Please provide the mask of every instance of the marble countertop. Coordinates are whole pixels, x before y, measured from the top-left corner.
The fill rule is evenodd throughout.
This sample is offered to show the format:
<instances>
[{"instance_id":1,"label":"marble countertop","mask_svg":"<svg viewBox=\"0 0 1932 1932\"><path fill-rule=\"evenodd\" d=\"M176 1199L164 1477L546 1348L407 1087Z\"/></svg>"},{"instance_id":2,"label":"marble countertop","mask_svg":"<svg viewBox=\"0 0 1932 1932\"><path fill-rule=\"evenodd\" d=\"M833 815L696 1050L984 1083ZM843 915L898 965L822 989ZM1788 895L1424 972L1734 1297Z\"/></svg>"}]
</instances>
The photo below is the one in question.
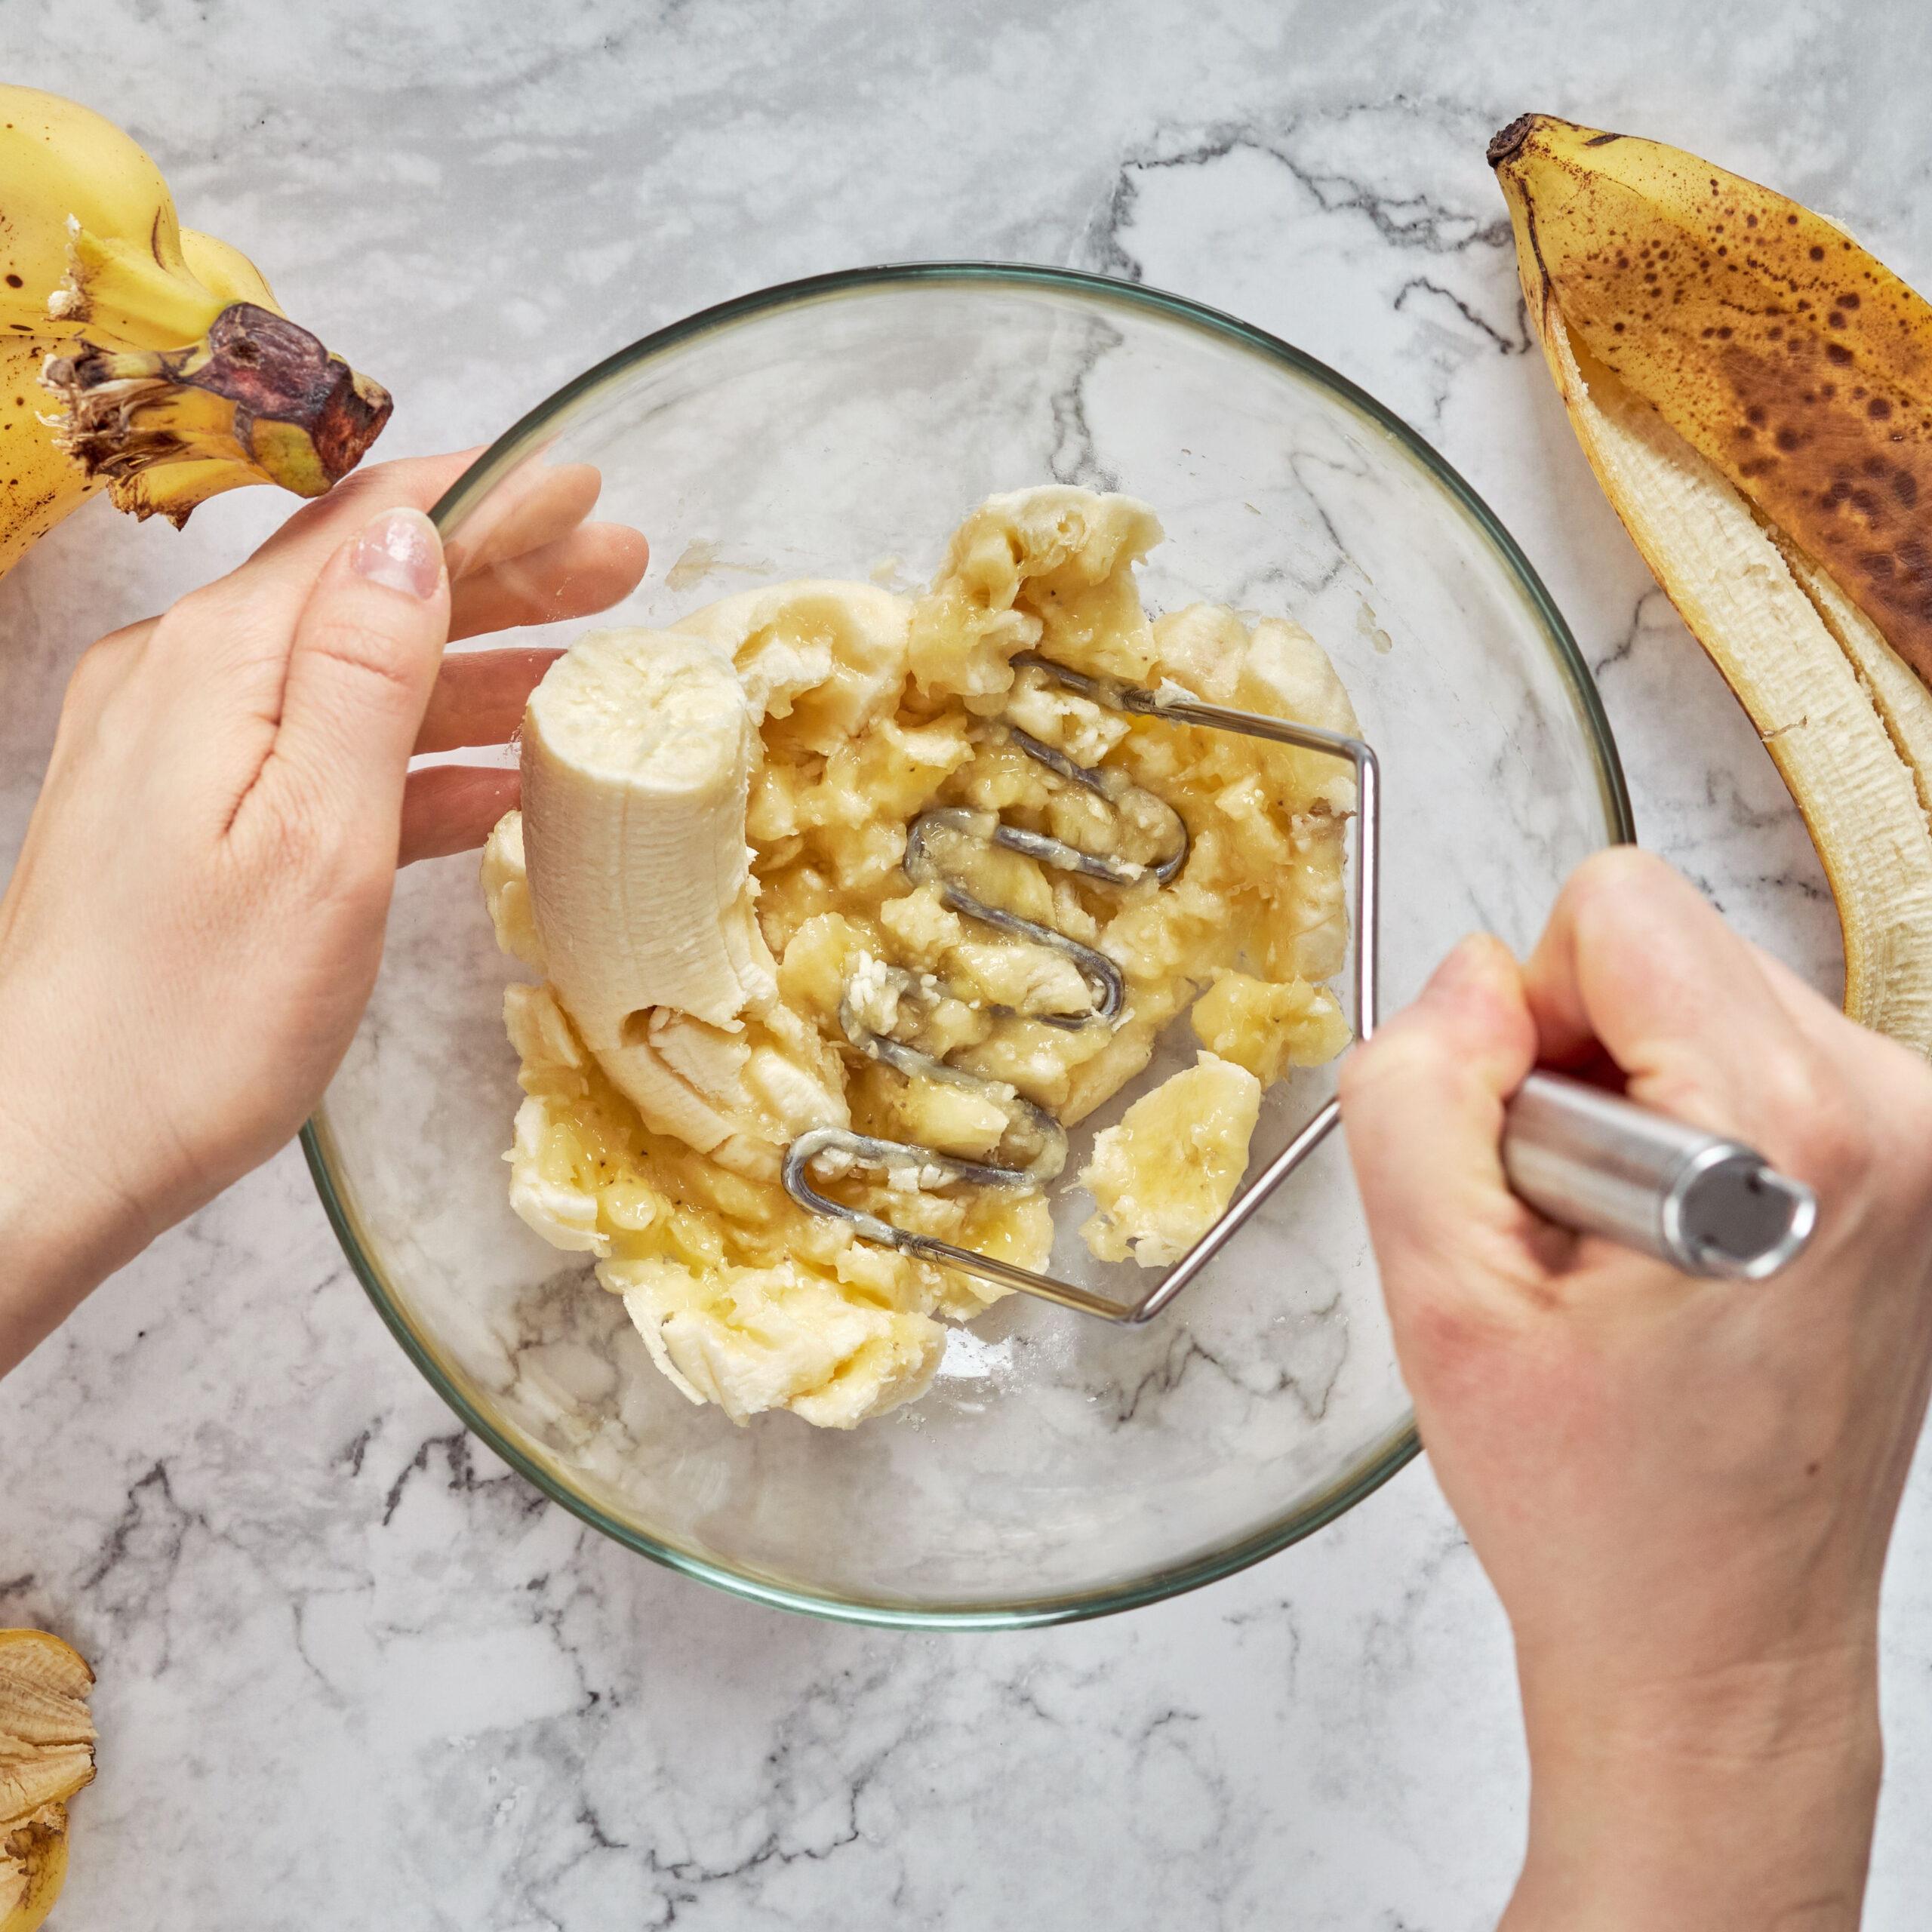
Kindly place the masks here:
<instances>
[{"instance_id":1,"label":"marble countertop","mask_svg":"<svg viewBox=\"0 0 1932 1932\"><path fill-rule=\"evenodd\" d=\"M1476 1928L1494 1922L1521 1847L1526 1778L1505 1623L1423 1462L1312 1541L1192 1597L1096 1624L1007 1636L911 1636L820 1624L734 1601L632 1557L545 1501L468 1438L392 1343L349 1273L292 1149L169 1237L103 1290L0 1393L0 1619L59 1629L97 1664L101 1777L79 1800L62 1926L544 1927L929 1926ZM589 362L680 313L769 282L863 262L964 255L1066 263L1177 289L1280 333L1370 388L1444 449L1523 542L1594 663L1627 766L1641 836L1687 869L1748 932L1835 990L1838 931L1817 863L1761 745L1647 574L1591 481L1524 327L1502 204L1481 155L1489 132L1528 107L1682 143L1841 217L1909 279L1932 285L1922 105L1932 74L1932 12L1852 0L1585 10L1525 0L1365 0L1351 8L1251 0L1084 0L888 9L865 0L430 0L405 11L352 0L297 10L262 0L11 0L0 23L7 77L77 96L131 128L164 166L186 220L245 248L294 314L398 394L389 455L484 440ZM48 750L61 685L85 643L231 565L287 508L257 490L215 500L182 535L90 505L0 584L0 854L16 848ZM1884 1687L1890 1749L1867 1924L1918 1926L1932 1872L1932 1462L1920 1458L1887 1582Z\"/></svg>"}]
</instances>

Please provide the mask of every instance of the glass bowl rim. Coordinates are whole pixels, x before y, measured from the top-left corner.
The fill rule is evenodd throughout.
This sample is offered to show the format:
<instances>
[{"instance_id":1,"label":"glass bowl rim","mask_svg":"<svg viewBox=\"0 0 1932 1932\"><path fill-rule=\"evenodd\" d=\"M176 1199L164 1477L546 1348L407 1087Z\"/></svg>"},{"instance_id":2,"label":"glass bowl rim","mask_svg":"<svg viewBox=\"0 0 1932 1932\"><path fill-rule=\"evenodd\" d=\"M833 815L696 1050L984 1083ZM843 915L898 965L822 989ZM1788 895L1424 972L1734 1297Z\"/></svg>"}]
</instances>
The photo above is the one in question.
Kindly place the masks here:
<instances>
[{"instance_id":1,"label":"glass bowl rim","mask_svg":"<svg viewBox=\"0 0 1932 1932\"><path fill-rule=\"evenodd\" d=\"M946 284L1054 291L1175 321L1284 367L1332 395L1399 445L1478 528L1539 620L1577 697L1616 842L1632 842L1635 826L1620 756L1592 675L1564 619L1527 558L1482 498L1432 445L1374 397L1319 360L1260 328L1188 298L1143 285L1046 265L959 260L881 265L842 270L772 285L701 310L636 340L565 384L502 433L445 493L430 514L445 533L513 466L607 389L658 355L736 324L847 294ZM1218 1580L1276 1553L1331 1521L1386 1482L1420 1451L1413 1414L1319 1497L1214 1552L1123 1583L1029 1601L931 1607L881 1603L772 1583L673 1547L608 1515L526 1455L455 1383L389 1293L358 1237L330 1170L326 1125L319 1114L302 1128L301 1143L328 1218L356 1276L398 1343L441 1399L494 1453L552 1500L617 1543L675 1571L758 1604L841 1622L927 1632L1015 1629L1082 1620L1145 1606Z\"/></svg>"}]
</instances>

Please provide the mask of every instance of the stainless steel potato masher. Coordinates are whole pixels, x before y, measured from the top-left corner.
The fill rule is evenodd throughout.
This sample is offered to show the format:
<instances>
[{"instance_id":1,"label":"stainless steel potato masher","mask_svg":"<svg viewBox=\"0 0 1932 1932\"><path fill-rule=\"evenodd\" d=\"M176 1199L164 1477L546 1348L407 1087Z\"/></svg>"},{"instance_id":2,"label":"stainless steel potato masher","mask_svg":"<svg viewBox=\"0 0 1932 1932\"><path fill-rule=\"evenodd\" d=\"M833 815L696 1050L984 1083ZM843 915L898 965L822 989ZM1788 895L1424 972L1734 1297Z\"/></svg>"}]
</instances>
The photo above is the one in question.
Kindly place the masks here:
<instances>
[{"instance_id":1,"label":"stainless steel potato masher","mask_svg":"<svg viewBox=\"0 0 1932 1932\"><path fill-rule=\"evenodd\" d=\"M1501 1149L1512 1190L1549 1219L1657 1257L1690 1275L1757 1281L1774 1274L1802 1250L1817 1221L1817 1201L1810 1189L1775 1171L1751 1148L1693 1128L1577 1080L1539 1071L1527 1078L1508 1108ZM1023 1099L1011 1102L1011 1118L1042 1149L1023 1166L992 1166L835 1128L811 1130L789 1144L782 1167L786 1191L808 1211L844 1220L863 1238L1117 1323L1143 1323L1165 1309L1212 1260L1339 1122L1340 1104L1331 1099L1247 1186L1211 1229L1137 1302L1125 1304L1073 1284L903 1229L819 1192L808 1171L817 1159L898 1171L921 1184L1029 1185L1058 1171L1066 1144L1059 1123ZM1353 994L1357 1038L1368 1038L1377 1025L1380 789L1377 756L1364 742L1315 728L1204 703L1172 685L1154 691L1073 671L1032 652L1013 660L1110 709L1236 733L1331 755L1353 764L1358 789ZM1186 858L1186 829L1171 808L1156 801L1178 828L1177 850L1144 869L980 815L945 809L927 813L909 829L906 870L916 880L933 877L954 910L1059 949L1070 957L1094 995L1091 1012L1043 1017L1051 1024L1078 1026L1109 1022L1124 997L1118 968L1103 955L1052 930L986 905L943 875L929 851L935 829L962 830L1059 868L1121 883L1150 871L1164 884ZM892 1038L849 989L841 1020L854 1046L910 1075L983 1087L988 1083ZM1119 808L1134 788L1109 768L1084 768L1010 724L1009 733L1028 755ZM881 969L888 981L875 988L888 1001L921 997L915 977Z\"/></svg>"}]
</instances>

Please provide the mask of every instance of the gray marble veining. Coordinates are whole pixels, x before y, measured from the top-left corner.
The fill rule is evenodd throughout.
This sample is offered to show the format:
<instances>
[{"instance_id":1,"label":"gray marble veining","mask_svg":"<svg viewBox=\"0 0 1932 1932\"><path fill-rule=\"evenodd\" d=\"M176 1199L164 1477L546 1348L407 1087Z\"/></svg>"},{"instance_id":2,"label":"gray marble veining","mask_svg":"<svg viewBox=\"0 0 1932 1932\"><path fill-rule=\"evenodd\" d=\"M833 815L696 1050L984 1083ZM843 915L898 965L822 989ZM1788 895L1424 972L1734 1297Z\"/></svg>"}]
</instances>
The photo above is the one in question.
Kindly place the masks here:
<instances>
[{"instance_id":1,"label":"gray marble veining","mask_svg":"<svg viewBox=\"0 0 1932 1932\"><path fill-rule=\"evenodd\" d=\"M1505 1626L1422 1463L1311 1543L1195 1596L1100 1624L1011 1637L921 1638L830 1627L742 1605L661 1572L592 1534L472 1446L382 1330L342 1263L297 1158L286 1153L125 1271L5 1386L0 1611L69 1634L99 1667L103 1775L77 1803L73 1872L57 1923L540 1927L1071 1924L1475 1929L1494 1919L1521 1841L1524 1780ZM1743 927L1826 986L1838 973L1835 925L1816 861L1761 746L1650 580L1590 480L1523 327L1500 202L1481 156L1489 131L1532 106L1684 143L1830 210L1921 286L1932 274L1921 103L1932 73L1932 14L1905 5L1560 5L1072 0L1056 8L616 1L287 8L260 0L13 0L0 21L8 76L81 97L134 129L165 168L188 220L248 249L291 310L398 393L386 454L485 438L598 355L694 307L782 278L869 260L968 255L1067 263L1176 288L1282 334L1364 383L1444 448L1524 544L1599 673L1646 840L1686 867ZM50 743L61 682L85 642L231 565L286 507L257 491L214 500L182 535L90 506L0 584L0 850L17 844ZM1932 1872L1932 1471L1921 1458L1887 1580L1884 1690L1891 1748L1867 1923L1915 1927Z\"/></svg>"}]
</instances>

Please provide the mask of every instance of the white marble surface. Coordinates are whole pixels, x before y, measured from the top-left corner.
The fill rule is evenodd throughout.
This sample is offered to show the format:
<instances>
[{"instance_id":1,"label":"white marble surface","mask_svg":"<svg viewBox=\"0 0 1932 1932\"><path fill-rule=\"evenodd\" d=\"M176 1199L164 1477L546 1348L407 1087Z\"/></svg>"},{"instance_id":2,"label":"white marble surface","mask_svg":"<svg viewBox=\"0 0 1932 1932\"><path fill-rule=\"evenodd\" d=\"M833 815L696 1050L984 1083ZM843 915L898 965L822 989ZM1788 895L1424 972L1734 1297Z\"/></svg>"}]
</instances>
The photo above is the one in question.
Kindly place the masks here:
<instances>
[{"instance_id":1,"label":"white marble surface","mask_svg":"<svg viewBox=\"0 0 1932 1932\"><path fill-rule=\"evenodd\" d=\"M472 1447L386 1335L346 1271L292 1152L155 1246L0 1391L0 1613L66 1632L98 1666L102 1777L77 1803L74 1868L57 1924L518 1927L935 1926L1477 1928L1494 1920L1521 1843L1524 1783L1505 1627L1422 1464L1314 1541L1196 1596L1100 1624L1010 1637L921 1638L836 1628L754 1609L670 1577L596 1537ZM1598 666L1647 841L1686 866L1743 926L1826 986L1837 977L1836 931L1817 863L1760 746L1661 598L1593 488L1524 331L1500 203L1481 154L1491 130L1531 106L1684 143L1839 214L1909 278L1932 281L1922 131L1932 15L1903 0L1583 11L1566 5L1065 0L1057 6L536 0L290 8L265 0L11 0L0 20L7 75L79 96L133 128L166 168L187 218L255 255L291 311L398 393L390 454L484 438L592 359L689 309L774 280L863 261L966 254L1072 263L1177 288L1279 331L1369 386L1442 445L1519 536ZM89 507L0 585L0 850L24 825L66 670L87 640L227 565L279 512L263 491L210 504L183 536ZM1917 1927L1932 1866L1932 1469L1921 1458L1888 1580L1884 1689L1891 1751L1867 1923Z\"/></svg>"}]
</instances>

